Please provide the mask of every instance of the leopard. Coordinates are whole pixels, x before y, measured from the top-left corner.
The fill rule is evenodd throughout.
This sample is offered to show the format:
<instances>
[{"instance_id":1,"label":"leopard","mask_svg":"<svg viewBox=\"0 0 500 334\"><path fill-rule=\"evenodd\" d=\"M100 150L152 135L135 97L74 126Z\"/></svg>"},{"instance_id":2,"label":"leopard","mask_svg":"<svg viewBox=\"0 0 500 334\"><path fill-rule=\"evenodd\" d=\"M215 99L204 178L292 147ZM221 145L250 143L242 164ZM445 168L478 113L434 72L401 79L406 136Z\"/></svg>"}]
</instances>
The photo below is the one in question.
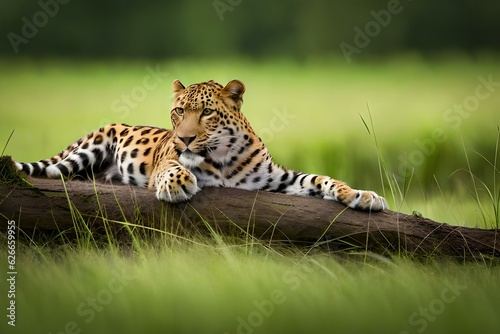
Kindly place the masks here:
<instances>
[{"instance_id":1,"label":"leopard","mask_svg":"<svg viewBox=\"0 0 500 334\"><path fill-rule=\"evenodd\" d=\"M133 126L115 123L104 126L73 143L52 158L30 163L15 162L17 169L33 177L62 178L71 178L79 176L89 178L99 175L107 182L116 182L151 189L159 200L172 203L187 202L204 187L223 187L274 192L305 197L313 197L336 201L352 209L367 211L380 211L389 208L386 199L373 191L353 189L344 182L327 176L296 171L277 164L271 156L266 146L241 111L246 88L241 80L232 80L224 86L212 80L185 86L178 80L172 82L173 101L170 113L172 129L150 126Z\"/></svg>"}]
</instances>

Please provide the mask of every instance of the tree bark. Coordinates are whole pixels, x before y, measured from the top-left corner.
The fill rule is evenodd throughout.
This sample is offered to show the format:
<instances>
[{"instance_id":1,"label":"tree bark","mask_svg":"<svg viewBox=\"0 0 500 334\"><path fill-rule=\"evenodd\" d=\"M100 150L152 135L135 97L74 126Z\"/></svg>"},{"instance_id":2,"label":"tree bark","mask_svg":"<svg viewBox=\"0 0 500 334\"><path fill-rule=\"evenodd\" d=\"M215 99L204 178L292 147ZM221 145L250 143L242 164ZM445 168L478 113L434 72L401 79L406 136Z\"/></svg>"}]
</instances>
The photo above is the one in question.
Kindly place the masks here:
<instances>
[{"instance_id":1,"label":"tree bark","mask_svg":"<svg viewBox=\"0 0 500 334\"><path fill-rule=\"evenodd\" d=\"M445 256L466 259L475 259L500 255L500 247L497 242L498 230L489 230L453 226L416 216L389 211L374 213L355 211L333 201L292 196L276 193L225 188L206 188L186 203L170 204L158 201L152 191L126 185L116 185L78 181L68 181L27 178L36 188L0 183L0 215L6 218L0 225L0 230L6 230L8 220L14 220L20 229L30 235L37 232L72 229L78 224L84 224L94 231L101 231L104 225L113 228L122 227L125 221L136 224L173 232L192 227L226 233L249 235L261 239L299 243L316 243L332 249L358 249L385 254L401 253L419 256Z\"/></svg>"}]
</instances>

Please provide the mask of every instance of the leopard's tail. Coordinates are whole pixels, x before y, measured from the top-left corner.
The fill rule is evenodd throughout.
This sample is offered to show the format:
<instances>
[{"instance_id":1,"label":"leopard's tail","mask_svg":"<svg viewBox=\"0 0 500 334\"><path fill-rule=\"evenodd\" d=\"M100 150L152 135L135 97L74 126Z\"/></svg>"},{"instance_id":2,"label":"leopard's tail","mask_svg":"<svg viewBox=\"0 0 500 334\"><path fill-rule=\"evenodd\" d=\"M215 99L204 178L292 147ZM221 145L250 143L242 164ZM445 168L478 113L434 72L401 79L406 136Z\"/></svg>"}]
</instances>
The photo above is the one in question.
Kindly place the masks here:
<instances>
[{"instance_id":1,"label":"leopard's tail","mask_svg":"<svg viewBox=\"0 0 500 334\"><path fill-rule=\"evenodd\" d=\"M51 178L57 178L61 176L84 175L88 176L93 173L97 173L107 168L112 157L113 148L116 143L116 131L120 125L113 124L100 129L80 139L73 143L64 150L51 158L29 163L15 162L17 169L24 172L29 175L37 177L39 176Z\"/></svg>"}]
</instances>

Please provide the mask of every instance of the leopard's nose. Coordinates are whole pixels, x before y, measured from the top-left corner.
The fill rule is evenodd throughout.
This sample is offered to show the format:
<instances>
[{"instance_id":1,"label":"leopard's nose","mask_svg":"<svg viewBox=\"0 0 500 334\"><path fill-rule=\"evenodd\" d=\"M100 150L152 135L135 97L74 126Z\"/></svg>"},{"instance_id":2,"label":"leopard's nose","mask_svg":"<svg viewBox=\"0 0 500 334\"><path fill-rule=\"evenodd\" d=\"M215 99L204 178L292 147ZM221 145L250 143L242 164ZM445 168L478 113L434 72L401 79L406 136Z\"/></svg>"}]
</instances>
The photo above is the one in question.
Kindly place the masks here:
<instances>
[{"instance_id":1,"label":"leopard's nose","mask_svg":"<svg viewBox=\"0 0 500 334\"><path fill-rule=\"evenodd\" d=\"M185 143L186 146L190 146L188 145L196 139L196 136L182 137L178 136L178 137L181 141Z\"/></svg>"}]
</instances>

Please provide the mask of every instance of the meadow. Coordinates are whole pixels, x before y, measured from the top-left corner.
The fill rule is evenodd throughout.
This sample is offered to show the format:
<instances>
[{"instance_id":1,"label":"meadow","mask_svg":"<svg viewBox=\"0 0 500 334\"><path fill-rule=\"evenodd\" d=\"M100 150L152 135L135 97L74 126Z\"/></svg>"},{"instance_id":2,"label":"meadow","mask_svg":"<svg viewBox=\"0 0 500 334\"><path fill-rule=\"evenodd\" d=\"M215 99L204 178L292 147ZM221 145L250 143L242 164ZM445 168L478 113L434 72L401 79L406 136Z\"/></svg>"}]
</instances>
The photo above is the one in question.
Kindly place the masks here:
<instances>
[{"instance_id":1,"label":"meadow","mask_svg":"<svg viewBox=\"0 0 500 334\"><path fill-rule=\"evenodd\" d=\"M500 174L497 162L500 116L500 63L487 55L475 60L459 56L429 60L407 57L347 65L342 59L319 59L295 63L282 60L264 61L238 60L102 61L49 59L39 60L0 60L0 141L6 146L4 152L20 161L34 161L52 156L80 137L110 122L170 127L171 81L179 78L185 85L211 79L223 84L236 78L246 83L243 111L278 163L298 170L333 176L357 188L372 189L386 197L392 209L408 213L419 213L434 220L473 227L498 228L500 217ZM5 320L0 326L14 333L126 333L149 332L186 333L327 333L334 332L421 333L470 332L497 333L500 326L496 311L500 305L500 270L488 260L465 264L430 258L422 263L395 253L394 258L362 253L332 254L323 251L284 247L271 247L256 240L198 236L187 238L159 233L152 238L138 238L135 244L124 246L114 240L102 241L89 234L87 242L69 243L58 240L34 241L28 245L19 243L16 253L18 322L16 328L7 327Z\"/></svg>"}]
</instances>

